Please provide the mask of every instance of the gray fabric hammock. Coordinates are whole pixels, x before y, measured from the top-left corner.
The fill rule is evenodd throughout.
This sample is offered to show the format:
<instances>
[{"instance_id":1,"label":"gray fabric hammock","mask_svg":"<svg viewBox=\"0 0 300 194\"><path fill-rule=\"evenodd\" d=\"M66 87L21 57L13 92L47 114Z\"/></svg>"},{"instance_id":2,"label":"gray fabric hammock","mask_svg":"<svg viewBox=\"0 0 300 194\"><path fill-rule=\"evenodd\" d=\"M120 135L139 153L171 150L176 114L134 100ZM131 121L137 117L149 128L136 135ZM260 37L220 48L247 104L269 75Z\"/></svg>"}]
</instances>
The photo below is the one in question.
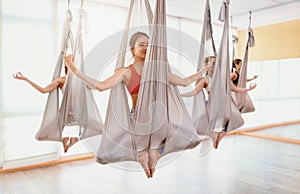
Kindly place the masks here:
<instances>
[{"instance_id":1,"label":"gray fabric hammock","mask_svg":"<svg viewBox=\"0 0 300 194\"><path fill-rule=\"evenodd\" d=\"M103 125L99 112L91 92L82 81L78 82L77 78L73 77L72 73L68 73L67 76L66 81L62 89L63 91L63 95L61 104L59 109L59 93L58 88L49 93L40 129L36 134L36 139L43 141L61 141L62 137L62 133L65 126L79 126L79 138L81 139L93 136L102 133ZM54 79L60 76L63 63L64 51L68 51L69 44L73 47L74 40L71 29L72 16L70 11L68 9L63 29L63 35L61 49L53 76ZM83 56L82 26L82 19L84 12L81 8L80 15L80 21L78 28L76 40L75 53L79 53L80 57L75 57L75 63L81 65L81 71L83 71Z\"/></svg>"},{"instance_id":2,"label":"gray fabric hammock","mask_svg":"<svg viewBox=\"0 0 300 194\"><path fill-rule=\"evenodd\" d=\"M172 72L168 62L167 51L166 15L166 11L165 0L157 0L156 6L150 38L150 46L148 47L147 54L142 76L140 89L137 104L136 118L134 128L134 134L142 134L135 137L136 145L138 151L146 149L156 149L163 146L164 150L162 156L172 152L176 152L195 147L200 141L184 103L176 86L169 84L168 77L168 72Z\"/></svg>"},{"instance_id":3,"label":"gray fabric hammock","mask_svg":"<svg viewBox=\"0 0 300 194\"><path fill-rule=\"evenodd\" d=\"M136 157L135 148L133 141L132 134L132 123L131 119L129 105L125 85L122 83L117 85L111 89L108 103L105 121L104 126L104 133L103 133L99 149L95 152L95 160L100 163L104 164L109 163L124 161L136 161ZM126 55L126 52L130 49L128 49L130 25L132 23L131 19L134 11L140 7L146 10L147 20L148 18L148 24L150 24L152 20L152 11L150 6L148 0L143 1L141 0L131 0L125 28L123 33L122 40L117 58L115 70L124 67Z\"/></svg>"},{"instance_id":4,"label":"gray fabric hammock","mask_svg":"<svg viewBox=\"0 0 300 194\"><path fill-rule=\"evenodd\" d=\"M209 122L208 129L209 131L220 132L223 130L227 131L227 132L237 128L243 125L244 121L239 111L235 105L231 97L231 91L230 68L229 45L229 0L223 0L221 8L219 18L222 21L224 21L224 27L220 45L220 47L216 61L214 72L211 82L210 97L208 102L209 108Z\"/></svg>"},{"instance_id":5,"label":"gray fabric hammock","mask_svg":"<svg viewBox=\"0 0 300 194\"><path fill-rule=\"evenodd\" d=\"M193 101L192 120L194 125L197 130L198 134L202 135L206 135L209 119L206 101L204 91L200 91L197 95L193 97ZM213 34L211 20L211 14L210 9L209 0L206 0L206 5L204 15L203 25L201 38L200 49L198 58L197 71L201 70L202 68L203 61L204 59L206 42L210 40L211 40L211 42L214 54L216 56L217 54L213 37Z\"/></svg>"},{"instance_id":6,"label":"gray fabric hammock","mask_svg":"<svg viewBox=\"0 0 300 194\"><path fill-rule=\"evenodd\" d=\"M195 147L201 141L198 136L179 93L177 87L168 84L168 73L170 70L167 57L166 30L166 15L165 0L157 0L154 17L152 22L149 42L146 57L144 64L135 112L131 120L124 84L122 83L111 90L105 125L105 129L100 146L96 154L96 161L102 164L125 161L137 161L136 152L146 149L156 149L163 148L162 156L172 152L176 152ZM146 8L149 21L151 21L151 10L147 0L143 1L137 1L132 0L131 3L127 22L116 67L121 67L124 63L125 49L127 44L129 23L133 6L138 2L146 4Z\"/></svg>"},{"instance_id":7,"label":"gray fabric hammock","mask_svg":"<svg viewBox=\"0 0 300 194\"><path fill-rule=\"evenodd\" d=\"M228 131L238 128L243 124L243 120L237 108L231 98L231 93L229 65L229 41L228 9L229 2L223 2L220 11L220 20L225 22L218 56L217 57L215 68L210 88L210 96L206 104L204 91L202 91L194 97L193 102L192 119L199 135L208 135L213 131L219 132L224 129ZM201 69L204 57L205 41L211 39L213 44L212 28L211 24L209 0L207 0L206 4L200 49L198 61L198 69ZM216 51L214 51L216 57Z\"/></svg>"},{"instance_id":8,"label":"gray fabric hammock","mask_svg":"<svg viewBox=\"0 0 300 194\"><path fill-rule=\"evenodd\" d=\"M244 52L243 64L241 70L241 71L238 82L237 87L241 87L245 88L246 87L247 79L247 71L248 61L249 47L254 47L255 45L255 43L253 31L250 27L251 23L251 13L250 11L249 21L248 34L248 38L246 43L245 54ZM241 113L246 113L255 111L255 108L251 99L248 93L247 92L245 93L232 93L232 96Z\"/></svg>"},{"instance_id":9,"label":"gray fabric hammock","mask_svg":"<svg viewBox=\"0 0 300 194\"><path fill-rule=\"evenodd\" d=\"M102 134L103 128L104 128L103 123L98 108L91 91L85 82L77 78L70 72L68 76L69 80L68 81L70 84L72 80L72 87L68 87L69 91L72 95L66 96L66 100L63 99L62 103L67 102L69 97L72 103L72 110L77 122L76 121L76 125L79 126L79 135L80 139L85 139L97 135ZM83 7L83 1L81 1L81 9L78 10L79 14L79 20L76 37L74 53L75 57L75 65L80 67L80 71L84 73L85 72L84 67L83 37L83 31L87 31L87 14Z\"/></svg>"}]
</instances>

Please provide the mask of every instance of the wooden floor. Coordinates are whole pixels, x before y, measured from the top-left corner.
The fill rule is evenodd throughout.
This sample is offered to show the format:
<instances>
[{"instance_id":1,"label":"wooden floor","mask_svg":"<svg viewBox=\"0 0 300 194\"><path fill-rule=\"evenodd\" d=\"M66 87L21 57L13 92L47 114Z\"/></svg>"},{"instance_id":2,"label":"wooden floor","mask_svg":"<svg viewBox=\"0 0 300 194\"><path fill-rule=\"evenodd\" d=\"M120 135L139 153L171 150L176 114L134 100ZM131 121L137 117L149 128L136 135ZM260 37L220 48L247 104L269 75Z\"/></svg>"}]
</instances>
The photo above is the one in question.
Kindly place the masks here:
<instances>
[{"instance_id":1,"label":"wooden floor","mask_svg":"<svg viewBox=\"0 0 300 194\"><path fill-rule=\"evenodd\" d=\"M215 194L257 194L261 193L276 194L300 194L300 145L275 141L252 137L239 135L232 135L224 138L218 150L210 150L205 156L199 156L200 150L200 146L192 150L186 151L176 157L172 157L160 161L159 166L153 179L147 179L143 172L134 170L135 164L126 167L130 168L126 170L125 166L121 164L113 166L107 165L101 165L90 159L23 171L0 174L0 194L100 194L104 193L113 194L121 194L125 193L136 194ZM298 124L263 131L264 135L275 133L281 135L294 133L296 137L300 137L300 125Z\"/></svg>"}]
</instances>

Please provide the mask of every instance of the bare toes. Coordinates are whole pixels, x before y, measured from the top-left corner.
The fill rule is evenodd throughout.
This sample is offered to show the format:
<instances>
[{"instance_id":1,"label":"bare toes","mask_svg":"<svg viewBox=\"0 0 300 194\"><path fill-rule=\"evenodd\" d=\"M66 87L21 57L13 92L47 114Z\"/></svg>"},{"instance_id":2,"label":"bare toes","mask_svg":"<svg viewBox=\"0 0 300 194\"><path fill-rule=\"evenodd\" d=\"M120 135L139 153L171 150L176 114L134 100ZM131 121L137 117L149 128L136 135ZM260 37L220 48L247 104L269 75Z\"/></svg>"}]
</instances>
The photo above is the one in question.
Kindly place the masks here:
<instances>
[{"instance_id":1,"label":"bare toes","mask_svg":"<svg viewBox=\"0 0 300 194\"><path fill-rule=\"evenodd\" d=\"M158 150L150 150L149 155L149 161L148 166L149 164L151 175L152 178L155 171L155 168L158 161L161 156Z\"/></svg>"},{"instance_id":2,"label":"bare toes","mask_svg":"<svg viewBox=\"0 0 300 194\"><path fill-rule=\"evenodd\" d=\"M150 170L148 166L148 157L149 159L148 153L145 149L144 151L140 151L138 154L138 162L140 163L146 174L147 178L150 178L151 176Z\"/></svg>"},{"instance_id":3,"label":"bare toes","mask_svg":"<svg viewBox=\"0 0 300 194\"><path fill-rule=\"evenodd\" d=\"M66 145L66 151L64 152L68 151L69 148L73 145L78 142L78 138L76 137L71 137L69 142L70 143Z\"/></svg>"},{"instance_id":4,"label":"bare toes","mask_svg":"<svg viewBox=\"0 0 300 194\"><path fill-rule=\"evenodd\" d=\"M64 147L64 152L67 152L68 148L67 143L69 141L69 137L65 137L62 139L63 149Z\"/></svg>"}]
</instances>

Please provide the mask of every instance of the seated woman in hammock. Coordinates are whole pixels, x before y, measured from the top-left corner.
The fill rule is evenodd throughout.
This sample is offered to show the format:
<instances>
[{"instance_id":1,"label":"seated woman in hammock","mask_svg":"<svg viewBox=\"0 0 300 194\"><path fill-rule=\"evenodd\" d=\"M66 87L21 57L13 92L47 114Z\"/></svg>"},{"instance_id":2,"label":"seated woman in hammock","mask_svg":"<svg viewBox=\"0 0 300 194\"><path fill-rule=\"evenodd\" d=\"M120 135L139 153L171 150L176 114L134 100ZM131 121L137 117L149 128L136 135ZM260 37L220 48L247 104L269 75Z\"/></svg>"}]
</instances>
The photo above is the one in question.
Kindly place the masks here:
<instances>
[{"instance_id":1,"label":"seated woman in hammock","mask_svg":"<svg viewBox=\"0 0 300 194\"><path fill-rule=\"evenodd\" d=\"M208 71L206 72L206 76L200 79L199 80L196 86L192 91L181 94L184 97L189 97L194 96L200 92L204 88L209 92L209 85L213 75L215 64L216 58L213 56L209 56L204 59L204 67L208 68ZM231 84L231 90L238 93L247 92L254 89L256 86L256 84L251 84L249 88L245 88L237 87L232 83Z\"/></svg>"},{"instance_id":2,"label":"seated woman in hammock","mask_svg":"<svg viewBox=\"0 0 300 194\"><path fill-rule=\"evenodd\" d=\"M64 94L64 88L66 81L66 76L59 77L55 78L50 84L45 87L42 87L29 79L29 78L26 77L20 72L17 73L12 76L16 79L25 81L31 85L34 88L40 92L44 94L45 93L49 93L56 89L56 88L60 88ZM65 152L67 152L69 148L77 142L78 142L79 138L77 137L63 137L61 141L63 145L64 151ZM65 75L67 75L68 71L68 68L65 66L64 72L65 70Z\"/></svg>"},{"instance_id":3,"label":"seated woman in hammock","mask_svg":"<svg viewBox=\"0 0 300 194\"><path fill-rule=\"evenodd\" d=\"M206 72L206 76L199 79L198 83L192 91L180 94L184 97L189 97L197 95L200 91L205 88L209 97L210 91L210 86L211 80L213 76L216 58L217 57L211 56L204 58L204 67L208 67L208 71ZM217 149L218 145L221 140L226 134L226 133L224 130L220 132L213 132L211 136L212 136L214 143L214 148ZM256 84L251 84L249 88L245 88L237 87L231 82L231 91L239 93L247 92L256 88Z\"/></svg>"},{"instance_id":4,"label":"seated woman in hammock","mask_svg":"<svg viewBox=\"0 0 300 194\"><path fill-rule=\"evenodd\" d=\"M234 85L237 86L239 79L241 69L242 65L242 60L240 59L234 59L232 63L233 70L234 68L235 70L235 71L231 73L231 79ZM249 79L247 79L247 82L251 81L257 78L259 76L255 75L254 74L253 78Z\"/></svg>"},{"instance_id":5,"label":"seated woman in hammock","mask_svg":"<svg viewBox=\"0 0 300 194\"><path fill-rule=\"evenodd\" d=\"M114 87L118 84L122 82L125 84L128 90L131 95L133 108L132 106L133 113L136 106L137 98L140 85L141 77L142 72L146 55L149 37L148 35L142 32L135 32L130 39L129 45L134 59L133 63L128 67L121 68L115 71L112 76L103 81L98 81L91 78L78 71L74 63L74 55L65 56L65 60L67 61L67 65L73 73L75 75L84 81L89 85L100 91L100 92ZM151 149L147 150L138 151L138 161L143 168L148 178L153 176L157 162L160 158L161 154L158 149ZM208 67L207 67L202 70L188 77L183 79L176 75L169 73L168 76L170 84L182 86L187 86L200 78L202 74L206 71Z\"/></svg>"}]
</instances>

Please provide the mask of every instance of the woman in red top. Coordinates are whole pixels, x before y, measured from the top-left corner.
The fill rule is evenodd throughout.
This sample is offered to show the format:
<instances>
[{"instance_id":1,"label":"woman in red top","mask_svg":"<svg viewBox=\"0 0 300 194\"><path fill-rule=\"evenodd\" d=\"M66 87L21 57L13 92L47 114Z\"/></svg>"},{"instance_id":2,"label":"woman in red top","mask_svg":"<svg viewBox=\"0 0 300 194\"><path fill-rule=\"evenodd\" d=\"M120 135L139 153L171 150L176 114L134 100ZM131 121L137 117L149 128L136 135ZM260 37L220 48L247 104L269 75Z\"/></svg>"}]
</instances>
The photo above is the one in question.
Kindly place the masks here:
<instances>
[{"instance_id":1,"label":"woman in red top","mask_svg":"<svg viewBox=\"0 0 300 194\"><path fill-rule=\"evenodd\" d=\"M148 35L142 32L137 32L133 34L129 42L132 55L134 59L133 64L128 67L121 68L115 71L115 73L110 77L103 81L96 81L80 72L79 72L74 64L74 55L65 56L65 60L68 66L73 73L75 75L86 82L89 85L100 91L100 92L114 87L118 84L122 82L125 84L130 94L131 94L133 111L136 105L139 87L142 72L146 55L147 48L149 39ZM143 168L148 178L153 176L156 164L161 155L159 150L153 149L148 150L138 151L138 161ZM178 76L168 72L169 83L174 85L183 86L185 87L200 78L207 68L194 74L186 78L181 78Z\"/></svg>"}]
</instances>

